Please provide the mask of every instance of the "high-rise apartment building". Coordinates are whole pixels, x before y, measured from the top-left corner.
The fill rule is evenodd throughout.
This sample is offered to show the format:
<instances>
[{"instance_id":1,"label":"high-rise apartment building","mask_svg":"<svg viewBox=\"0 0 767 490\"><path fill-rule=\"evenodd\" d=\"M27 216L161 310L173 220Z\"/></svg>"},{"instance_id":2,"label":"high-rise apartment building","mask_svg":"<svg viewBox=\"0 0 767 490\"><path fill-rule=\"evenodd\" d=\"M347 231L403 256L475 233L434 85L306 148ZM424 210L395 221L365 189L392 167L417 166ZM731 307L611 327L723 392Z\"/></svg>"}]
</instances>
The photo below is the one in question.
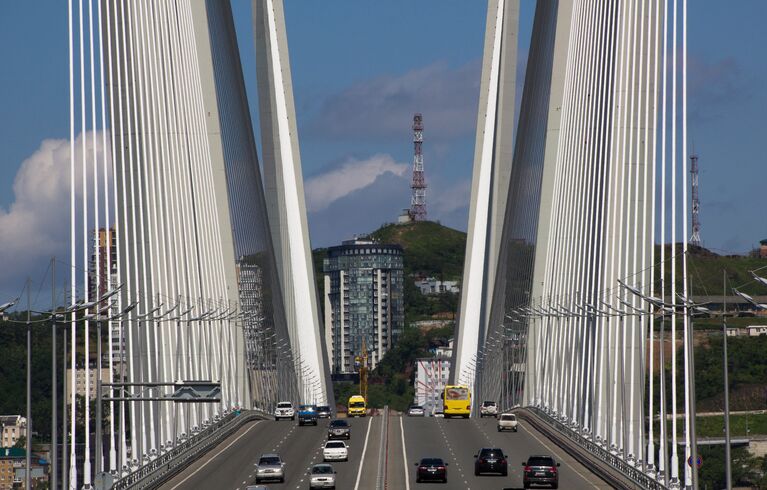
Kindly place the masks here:
<instances>
[{"instance_id":1,"label":"high-rise apartment building","mask_svg":"<svg viewBox=\"0 0 767 490\"><path fill-rule=\"evenodd\" d=\"M93 231L94 242L91 249L89 269L89 300L93 300L108 293L110 288L118 287L117 264L117 232L113 225L110 229L100 228ZM112 337L112 350L111 354L113 363L117 364L122 361L121 352L124 358L125 349L120 347L126 341L120 337L120 321L112 321L109 335ZM111 314L116 316L119 311L116 303Z\"/></svg>"},{"instance_id":2,"label":"high-rise apartment building","mask_svg":"<svg viewBox=\"0 0 767 490\"><path fill-rule=\"evenodd\" d=\"M386 353L396 342L404 327L404 298L403 249L398 245L380 244L368 239L353 239L328 249L328 256L324 261L325 340L332 373L337 374L354 372L354 357L361 354L363 339L368 352L369 366L373 370Z\"/></svg>"}]
</instances>

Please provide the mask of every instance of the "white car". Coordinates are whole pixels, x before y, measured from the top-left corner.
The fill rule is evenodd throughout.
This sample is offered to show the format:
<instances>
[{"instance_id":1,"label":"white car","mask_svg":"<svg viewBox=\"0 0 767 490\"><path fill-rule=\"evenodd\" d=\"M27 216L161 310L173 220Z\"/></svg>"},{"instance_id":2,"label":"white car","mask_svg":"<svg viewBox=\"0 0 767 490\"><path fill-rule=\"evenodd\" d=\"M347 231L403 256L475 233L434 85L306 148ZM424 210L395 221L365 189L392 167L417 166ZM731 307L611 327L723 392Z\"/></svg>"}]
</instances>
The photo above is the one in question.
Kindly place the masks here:
<instances>
[{"instance_id":1,"label":"white car","mask_svg":"<svg viewBox=\"0 0 767 490\"><path fill-rule=\"evenodd\" d=\"M425 415L425 411L423 407L417 405L413 405L409 407L407 414L409 416L419 416L423 417Z\"/></svg>"},{"instance_id":2,"label":"white car","mask_svg":"<svg viewBox=\"0 0 767 490\"><path fill-rule=\"evenodd\" d=\"M295 420L295 411L293 407L291 402L288 401L278 402L274 414L275 420L286 419Z\"/></svg>"},{"instance_id":3,"label":"white car","mask_svg":"<svg viewBox=\"0 0 767 490\"><path fill-rule=\"evenodd\" d=\"M349 446L343 441L333 440L325 443L325 444L322 448L324 461L348 461L348 450Z\"/></svg>"},{"instance_id":4,"label":"white car","mask_svg":"<svg viewBox=\"0 0 767 490\"><path fill-rule=\"evenodd\" d=\"M331 464L315 464L308 473L310 478L309 485L309 489L324 488L328 488L335 489L335 479L336 473Z\"/></svg>"},{"instance_id":5,"label":"white car","mask_svg":"<svg viewBox=\"0 0 767 490\"><path fill-rule=\"evenodd\" d=\"M492 401L483 401L483 402L480 408L480 418L487 416L497 417L498 411L496 402Z\"/></svg>"},{"instance_id":6,"label":"white car","mask_svg":"<svg viewBox=\"0 0 767 490\"><path fill-rule=\"evenodd\" d=\"M517 433L518 427L518 422L515 414L508 414L504 413L499 416L497 424L497 428L498 432L510 430Z\"/></svg>"},{"instance_id":7,"label":"white car","mask_svg":"<svg viewBox=\"0 0 767 490\"><path fill-rule=\"evenodd\" d=\"M282 483L285 479L285 464L281 459L279 455L275 453L268 453L266 454L262 454L257 464L255 483L258 484L265 480L276 480Z\"/></svg>"}]
</instances>

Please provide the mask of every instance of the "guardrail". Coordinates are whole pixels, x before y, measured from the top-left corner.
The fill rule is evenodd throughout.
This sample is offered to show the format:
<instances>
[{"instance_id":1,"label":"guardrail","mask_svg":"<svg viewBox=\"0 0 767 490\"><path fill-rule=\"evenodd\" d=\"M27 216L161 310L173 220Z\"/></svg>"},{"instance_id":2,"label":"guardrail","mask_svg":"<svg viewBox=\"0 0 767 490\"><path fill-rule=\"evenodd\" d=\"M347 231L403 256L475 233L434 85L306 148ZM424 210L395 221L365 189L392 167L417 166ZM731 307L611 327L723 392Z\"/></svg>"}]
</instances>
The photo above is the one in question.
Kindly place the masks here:
<instances>
[{"instance_id":1,"label":"guardrail","mask_svg":"<svg viewBox=\"0 0 767 490\"><path fill-rule=\"evenodd\" d=\"M193 461L200 457L245 424L251 421L266 418L267 414L259 410L249 410L251 411L232 412L198 433L190 437L183 443L124 477L116 481L112 487L113 490L136 489L151 489L156 488L187 467Z\"/></svg>"},{"instance_id":2,"label":"guardrail","mask_svg":"<svg viewBox=\"0 0 767 490\"><path fill-rule=\"evenodd\" d=\"M632 488L632 484L637 488L653 490L667 490L667 487L642 471L640 468L631 465L623 459L600 446L594 442L585 438L564 424L537 408L530 407L516 409L523 413L527 411L543 421L547 426L555 431L559 435L591 455L594 460L604 463L616 471L628 481L629 485L625 482L617 479L607 471L601 469L598 465L594 465L583 456L576 451L567 451L574 457L584 464L606 481L617 488ZM556 442L558 438L548 430L535 424L537 429ZM526 417L530 422L532 418Z\"/></svg>"}]
</instances>

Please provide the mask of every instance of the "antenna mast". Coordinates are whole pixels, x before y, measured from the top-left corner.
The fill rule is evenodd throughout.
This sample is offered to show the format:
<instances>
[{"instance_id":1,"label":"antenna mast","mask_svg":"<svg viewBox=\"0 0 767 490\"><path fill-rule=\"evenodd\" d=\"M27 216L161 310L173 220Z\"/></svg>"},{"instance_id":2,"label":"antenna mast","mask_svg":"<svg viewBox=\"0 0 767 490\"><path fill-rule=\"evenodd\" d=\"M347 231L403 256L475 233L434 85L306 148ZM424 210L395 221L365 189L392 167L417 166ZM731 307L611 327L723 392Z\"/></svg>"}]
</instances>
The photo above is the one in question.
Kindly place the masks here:
<instances>
[{"instance_id":1,"label":"antenna mast","mask_svg":"<svg viewBox=\"0 0 767 490\"><path fill-rule=\"evenodd\" d=\"M690 244L699 247L701 246L701 239L700 230L701 226L699 218L700 207L699 196L699 183L698 179L699 175L698 164L698 155L694 153L690 156L691 164L691 168L690 172L691 176L691 182L692 192L691 190L692 204L691 208L692 214L692 234L689 240Z\"/></svg>"},{"instance_id":2,"label":"antenna mast","mask_svg":"<svg viewBox=\"0 0 767 490\"><path fill-rule=\"evenodd\" d=\"M413 119L414 151L413 171L411 187L412 191L410 214L411 219L415 221L425 221L427 212L425 205L426 187L423 163L422 147L423 137L422 113L415 113Z\"/></svg>"}]
</instances>

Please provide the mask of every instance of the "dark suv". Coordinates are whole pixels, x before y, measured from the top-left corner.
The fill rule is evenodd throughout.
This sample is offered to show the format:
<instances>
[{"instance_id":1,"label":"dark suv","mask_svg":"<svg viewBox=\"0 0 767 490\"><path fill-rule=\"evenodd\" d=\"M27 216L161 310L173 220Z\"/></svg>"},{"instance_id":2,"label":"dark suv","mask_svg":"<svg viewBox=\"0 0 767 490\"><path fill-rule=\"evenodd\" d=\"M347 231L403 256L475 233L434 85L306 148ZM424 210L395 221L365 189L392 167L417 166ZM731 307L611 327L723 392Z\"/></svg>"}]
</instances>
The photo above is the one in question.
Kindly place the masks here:
<instances>
[{"instance_id":1,"label":"dark suv","mask_svg":"<svg viewBox=\"0 0 767 490\"><path fill-rule=\"evenodd\" d=\"M501 448L481 448L478 453L474 457L476 458L475 463L475 475L479 475L482 473L497 473L507 477L508 471L507 457Z\"/></svg>"},{"instance_id":2,"label":"dark suv","mask_svg":"<svg viewBox=\"0 0 767 490\"><path fill-rule=\"evenodd\" d=\"M329 439L343 438L349 440L351 436L351 428L346 420L341 419L337 419L331 421L328 426L328 431L327 435Z\"/></svg>"},{"instance_id":3,"label":"dark suv","mask_svg":"<svg viewBox=\"0 0 767 490\"><path fill-rule=\"evenodd\" d=\"M536 456L530 456L527 461L521 464L524 468L523 479L523 485L525 489L530 488L531 485L548 485L554 489L558 488L558 468L560 464L555 462L553 457L545 455L540 455Z\"/></svg>"}]
</instances>

